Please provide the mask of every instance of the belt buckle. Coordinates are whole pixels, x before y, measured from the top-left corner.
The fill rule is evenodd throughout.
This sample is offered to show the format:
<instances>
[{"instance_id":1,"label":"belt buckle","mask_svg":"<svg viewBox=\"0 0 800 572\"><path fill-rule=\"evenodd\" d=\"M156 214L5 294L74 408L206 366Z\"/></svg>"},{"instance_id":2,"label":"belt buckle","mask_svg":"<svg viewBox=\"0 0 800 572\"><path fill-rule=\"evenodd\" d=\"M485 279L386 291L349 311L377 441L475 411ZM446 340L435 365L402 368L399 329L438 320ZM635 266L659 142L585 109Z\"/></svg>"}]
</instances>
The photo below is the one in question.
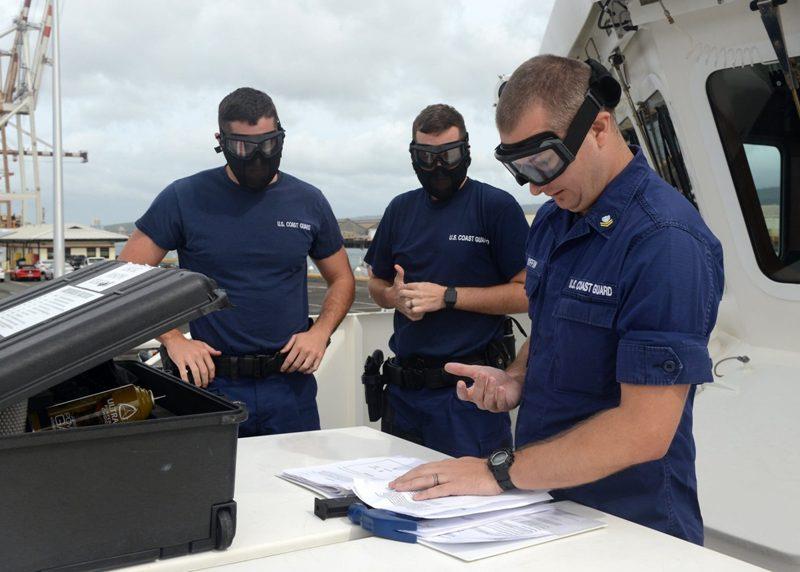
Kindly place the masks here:
<instances>
[{"instance_id":1,"label":"belt buckle","mask_svg":"<svg viewBox=\"0 0 800 572\"><path fill-rule=\"evenodd\" d=\"M258 377L257 372L258 366L256 356L246 355L239 357L239 369L240 373L243 377L252 378Z\"/></svg>"},{"instance_id":2,"label":"belt buckle","mask_svg":"<svg viewBox=\"0 0 800 572\"><path fill-rule=\"evenodd\" d=\"M267 367L266 363L269 357L264 354L256 354L254 357L254 377L260 379L266 376L265 373Z\"/></svg>"},{"instance_id":3,"label":"belt buckle","mask_svg":"<svg viewBox=\"0 0 800 572\"><path fill-rule=\"evenodd\" d=\"M262 373L265 377L270 374L275 373L280 371L280 367L282 364L282 360L283 354L277 353L270 355L263 355L263 368Z\"/></svg>"}]
</instances>

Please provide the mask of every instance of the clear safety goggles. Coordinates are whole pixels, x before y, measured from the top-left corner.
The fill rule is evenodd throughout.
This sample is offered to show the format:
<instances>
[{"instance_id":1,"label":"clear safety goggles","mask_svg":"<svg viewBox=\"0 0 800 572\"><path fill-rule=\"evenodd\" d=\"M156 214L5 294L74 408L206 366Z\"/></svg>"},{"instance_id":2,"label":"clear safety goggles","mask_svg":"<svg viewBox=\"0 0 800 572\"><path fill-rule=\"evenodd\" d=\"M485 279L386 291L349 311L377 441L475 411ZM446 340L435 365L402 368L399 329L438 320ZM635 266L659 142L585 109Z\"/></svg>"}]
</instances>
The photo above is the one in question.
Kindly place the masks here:
<instances>
[{"instance_id":1,"label":"clear safety goggles","mask_svg":"<svg viewBox=\"0 0 800 572\"><path fill-rule=\"evenodd\" d=\"M543 186L559 177L575 159L577 153L602 106L588 90L584 101L572 121L563 140L553 132L540 133L513 144L499 144L495 150L495 156L514 177L520 185L531 183L537 186Z\"/></svg>"},{"instance_id":2,"label":"clear safety goggles","mask_svg":"<svg viewBox=\"0 0 800 572\"><path fill-rule=\"evenodd\" d=\"M226 151L240 159L247 160L253 157L257 151L269 158L279 154L282 148L285 132L282 128L264 134L252 135L228 134L220 133L220 145L217 149Z\"/></svg>"},{"instance_id":3,"label":"clear safety goggles","mask_svg":"<svg viewBox=\"0 0 800 572\"><path fill-rule=\"evenodd\" d=\"M415 165L424 170L433 170L439 164L449 169L456 167L464 160L468 153L468 140L463 140L436 146L424 145L412 142L409 147L410 154Z\"/></svg>"}]
</instances>

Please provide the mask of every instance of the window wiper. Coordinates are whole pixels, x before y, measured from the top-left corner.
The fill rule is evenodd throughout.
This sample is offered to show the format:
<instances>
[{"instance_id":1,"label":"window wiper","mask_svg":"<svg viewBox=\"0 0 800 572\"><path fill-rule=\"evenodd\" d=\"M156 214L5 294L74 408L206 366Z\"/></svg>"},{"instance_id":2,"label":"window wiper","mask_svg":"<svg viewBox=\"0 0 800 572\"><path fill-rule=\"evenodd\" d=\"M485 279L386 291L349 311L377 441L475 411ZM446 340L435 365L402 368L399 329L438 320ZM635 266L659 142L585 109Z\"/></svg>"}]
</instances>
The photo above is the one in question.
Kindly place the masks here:
<instances>
[{"instance_id":1,"label":"window wiper","mask_svg":"<svg viewBox=\"0 0 800 572\"><path fill-rule=\"evenodd\" d=\"M775 52L787 86L791 93L798 116L800 119L800 100L797 93L800 88L800 82L792 67L786 46L779 7L787 0L752 0L750 4L751 11L759 11L765 29Z\"/></svg>"}]
</instances>

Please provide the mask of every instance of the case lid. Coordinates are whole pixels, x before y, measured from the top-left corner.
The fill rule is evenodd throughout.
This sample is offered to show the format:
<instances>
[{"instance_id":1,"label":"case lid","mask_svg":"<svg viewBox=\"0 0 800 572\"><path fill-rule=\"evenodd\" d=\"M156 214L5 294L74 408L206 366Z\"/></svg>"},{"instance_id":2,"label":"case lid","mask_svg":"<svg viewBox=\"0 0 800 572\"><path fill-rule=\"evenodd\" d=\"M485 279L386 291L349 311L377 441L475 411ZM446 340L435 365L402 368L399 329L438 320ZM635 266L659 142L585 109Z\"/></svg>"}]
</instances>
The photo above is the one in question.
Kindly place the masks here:
<instances>
[{"instance_id":1,"label":"case lid","mask_svg":"<svg viewBox=\"0 0 800 572\"><path fill-rule=\"evenodd\" d=\"M49 388L175 327L219 309L230 306L227 296L212 279L194 272L111 261L92 265L43 285L0 301L0 410Z\"/></svg>"}]
</instances>

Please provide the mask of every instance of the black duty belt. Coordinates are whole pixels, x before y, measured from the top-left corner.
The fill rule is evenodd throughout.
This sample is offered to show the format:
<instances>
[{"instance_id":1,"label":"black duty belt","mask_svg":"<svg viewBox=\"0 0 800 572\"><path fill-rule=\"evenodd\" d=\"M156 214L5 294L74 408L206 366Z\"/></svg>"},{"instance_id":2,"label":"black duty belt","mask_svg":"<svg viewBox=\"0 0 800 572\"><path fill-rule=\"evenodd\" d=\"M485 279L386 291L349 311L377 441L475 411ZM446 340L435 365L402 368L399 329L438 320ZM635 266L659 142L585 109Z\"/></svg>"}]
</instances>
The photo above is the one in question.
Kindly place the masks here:
<instances>
[{"instance_id":1,"label":"black duty belt","mask_svg":"<svg viewBox=\"0 0 800 572\"><path fill-rule=\"evenodd\" d=\"M279 352L277 353L268 355L262 354L254 355L232 356L222 356L212 357L215 367L217 376L228 377L235 380L237 377L258 378L262 378L274 373L279 372L286 355Z\"/></svg>"},{"instance_id":2,"label":"black duty belt","mask_svg":"<svg viewBox=\"0 0 800 572\"><path fill-rule=\"evenodd\" d=\"M398 386L404 389L419 390L424 388L433 389L451 388L456 386L458 380L463 378L451 374L442 369L445 363L452 361L474 365L486 365L487 361L484 356L468 356L444 360L435 358L390 358L383 364L383 376L386 383Z\"/></svg>"}]
</instances>

